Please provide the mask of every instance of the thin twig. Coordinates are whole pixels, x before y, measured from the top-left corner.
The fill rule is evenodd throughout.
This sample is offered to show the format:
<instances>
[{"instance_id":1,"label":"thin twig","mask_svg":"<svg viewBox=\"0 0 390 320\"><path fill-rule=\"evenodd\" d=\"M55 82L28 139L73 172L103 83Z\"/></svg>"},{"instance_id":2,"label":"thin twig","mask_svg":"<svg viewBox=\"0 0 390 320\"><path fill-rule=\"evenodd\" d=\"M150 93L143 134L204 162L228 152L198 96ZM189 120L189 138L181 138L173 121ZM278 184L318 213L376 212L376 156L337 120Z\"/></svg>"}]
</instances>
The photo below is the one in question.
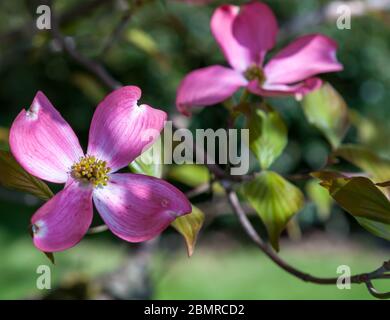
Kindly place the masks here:
<instances>
[{"instance_id":1,"label":"thin twig","mask_svg":"<svg viewBox=\"0 0 390 320\"><path fill-rule=\"evenodd\" d=\"M103 232L108 230L108 226L104 224L102 225L101 225L94 227L89 228L88 232L86 233L89 234L94 234Z\"/></svg>"}]
</instances>

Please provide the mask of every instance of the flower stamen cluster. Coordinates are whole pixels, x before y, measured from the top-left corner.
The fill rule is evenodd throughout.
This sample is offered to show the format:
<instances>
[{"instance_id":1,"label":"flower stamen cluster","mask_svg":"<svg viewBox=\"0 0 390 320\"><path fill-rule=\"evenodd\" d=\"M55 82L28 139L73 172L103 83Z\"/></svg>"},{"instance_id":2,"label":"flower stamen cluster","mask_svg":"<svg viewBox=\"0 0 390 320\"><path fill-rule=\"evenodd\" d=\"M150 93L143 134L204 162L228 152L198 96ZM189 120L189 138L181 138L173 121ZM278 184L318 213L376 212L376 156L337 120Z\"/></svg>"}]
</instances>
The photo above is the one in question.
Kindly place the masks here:
<instances>
[{"instance_id":1,"label":"flower stamen cluster","mask_svg":"<svg viewBox=\"0 0 390 320\"><path fill-rule=\"evenodd\" d=\"M257 65L254 64L247 68L247 69L244 74L245 77L248 81L257 80L259 85L262 85L265 81L266 80L265 75L261 67Z\"/></svg>"},{"instance_id":2,"label":"flower stamen cluster","mask_svg":"<svg viewBox=\"0 0 390 320\"><path fill-rule=\"evenodd\" d=\"M102 186L106 186L109 179L108 173L112 170L107 166L106 161L99 160L94 156L88 156L80 158L79 162L75 163L71 168L71 176L75 179L84 183L89 183L96 187Z\"/></svg>"}]
</instances>

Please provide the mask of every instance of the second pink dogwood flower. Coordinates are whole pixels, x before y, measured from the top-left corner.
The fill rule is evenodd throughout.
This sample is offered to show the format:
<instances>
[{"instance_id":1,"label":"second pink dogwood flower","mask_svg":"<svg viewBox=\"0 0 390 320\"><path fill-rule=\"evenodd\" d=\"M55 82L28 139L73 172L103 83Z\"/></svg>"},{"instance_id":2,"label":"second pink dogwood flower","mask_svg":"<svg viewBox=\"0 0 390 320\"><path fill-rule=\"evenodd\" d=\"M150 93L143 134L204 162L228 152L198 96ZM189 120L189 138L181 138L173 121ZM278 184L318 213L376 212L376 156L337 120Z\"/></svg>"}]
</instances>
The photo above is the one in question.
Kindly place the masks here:
<instances>
[{"instance_id":1,"label":"second pink dogwood flower","mask_svg":"<svg viewBox=\"0 0 390 320\"><path fill-rule=\"evenodd\" d=\"M240 7L231 5L220 6L214 13L211 20L211 31L222 51L231 68L218 65L211 66L193 71L186 76L179 86L176 100L177 108L184 114L190 114L190 108L212 105L222 102L230 97L241 87L245 87L252 93L263 96L278 96L289 95L302 96L320 87L322 82L315 75L322 73L339 71L343 69L342 65L336 60L337 43L325 35L313 34L300 37L283 49L264 65L265 54L274 47L278 31L277 21L271 9L265 4L253 1Z\"/></svg>"},{"instance_id":2,"label":"second pink dogwood flower","mask_svg":"<svg viewBox=\"0 0 390 320\"><path fill-rule=\"evenodd\" d=\"M163 180L142 175L126 173L115 173L120 169L125 167L137 157L158 137L166 119L165 112L137 102L141 96L141 90L134 86L126 86L111 93L99 104L93 117L89 134L88 153L84 153L74 132L42 92L38 92L28 111L23 110L16 118L10 130L10 145L13 155L24 169L36 177L55 183L65 183L65 188L43 205L34 215L31 220L34 245L44 252L62 251L71 247L78 243L86 233L91 224L93 216L93 201L102 218L110 230L119 237L130 242L138 242L147 240L156 236L178 217L191 212L191 205L182 192Z\"/></svg>"}]
</instances>

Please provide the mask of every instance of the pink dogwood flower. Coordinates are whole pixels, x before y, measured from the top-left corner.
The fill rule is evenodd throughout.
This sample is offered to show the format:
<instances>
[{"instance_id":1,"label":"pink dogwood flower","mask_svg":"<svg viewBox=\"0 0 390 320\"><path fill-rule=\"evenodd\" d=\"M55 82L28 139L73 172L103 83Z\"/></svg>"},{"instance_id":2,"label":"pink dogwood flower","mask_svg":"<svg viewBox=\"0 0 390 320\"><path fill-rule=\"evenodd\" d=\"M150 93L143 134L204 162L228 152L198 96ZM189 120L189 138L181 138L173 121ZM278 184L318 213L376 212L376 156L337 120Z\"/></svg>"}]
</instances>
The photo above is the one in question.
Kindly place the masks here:
<instances>
[{"instance_id":1,"label":"pink dogwood flower","mask_svg":"<svg viewBox=\"0 0 390 320\"><path fill-rule=\"evenodd\" d=\"M315 75L322 73L339 71L343 69L342 65L337 61L336 55L337 45L335 41L324 35L318 34L311 34L300 37L283 49L268 62L264 64L266 53L274 47L278 30L276 18L270 8L265 4L253 1L240 7L232 5L223 5L216 9L211 19L211 31L222 51L231 68L218 65L214 65L196 70L188 74L181 83L177 92L176 103L178 110L184 114L189 115L191 107L201 107L219 103L230 97L241 87L247 88L251 93L263 96L278 96L293 95L300 97L320 87L322 83Z\"/></svg>"},{"instance_id":2,"label":"pink dogwood flower","mask_svg":"<svg viewBox=\"0 0 390 320\"><path fill-rule=\"evenodd\" d=\"M153 238L161 232L178 217L191 212L191 205L182 192L170 184L160 179L142 175L116 172L130 163L155 141L163 127L167 113L144 104L136 105L141 96L141 90L134 86L125 86L111 93L98 105L91 123L87 153L84 153L74 132L42 92L37 93L29 110L23 110L16 118L10 130L10 144L11 152L22 167L31 174L39 178L55 183L65 183L65 188L38 209L31 219L34 245L39 249L46 252L62 251L76 245L86 233L91 224L93 216L93 203L107 226L115 235L129 242L140 242ZM144 139L143 135L147 130L155 132L154 136Z\"/></svg>"}]
</instances>

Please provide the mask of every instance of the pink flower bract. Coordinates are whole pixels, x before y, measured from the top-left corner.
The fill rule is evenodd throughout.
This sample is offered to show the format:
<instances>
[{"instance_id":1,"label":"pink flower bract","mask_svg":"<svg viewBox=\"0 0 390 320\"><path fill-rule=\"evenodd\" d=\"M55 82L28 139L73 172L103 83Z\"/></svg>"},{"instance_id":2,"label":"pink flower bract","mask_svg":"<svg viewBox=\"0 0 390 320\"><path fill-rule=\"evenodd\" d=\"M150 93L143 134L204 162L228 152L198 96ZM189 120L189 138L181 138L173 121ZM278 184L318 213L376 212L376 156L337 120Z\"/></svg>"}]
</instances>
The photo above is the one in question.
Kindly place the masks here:
<instances>
[{"instance_id":1,"label":"pink flower bract","mask_svg":"<svg viewBox=\"0 0 390 320\"><path fill-rule=\"evenodd\" d=\"M270 8L265 4L254 1L240 7L232 5L223 5L216 9L211 19L211 31L222 51L231 68L218 65L211 66L193 71L186 76L181 83L177 92L176 103L178 110L184 114L189 115L191 107L198 107L216 104L225 100L231 96L241 87L245 87L252 93L263 96L280 96L289 95L302 96L320 87L322 83L315 75L322 73L339 71L343 69L342 65L336 60L337 43L325 35L317 34L311 34L300 37L283 49L264 65L264 59L267 52L274 47L278 30L276 18Z\"/></svg>"},{"instance_id":2,"label":"pink flower bract","mask_svg":"<svg viewBox=\"0 0 390 320\"><path fill-rule=\"evenodd\" d=\"M10 130L10 147L14 156L24 169L34 176L55 183L65 183L65 188L38 209L31 219L34 245L44 252L61 251L70 248L80 241L91 225L93 214L93 202L105 223L114 234L128 242L140 242L153 238L165 229L177 217L191 212L191 205L182 192L163 180L143 175L115 172L129 164L154 142L163 128L166 117L166 113L144 104L136 105L141 96L141 90L134 86L125 86L111 93L99 104L93 117L89 134L89 146L85 155L74 132L42 92L38 92L28 111L23 110L16 118ZM148 131L147 139L142 135ZM150 131L155 133L151 138Z\"/></svg>"}]
</instances>

